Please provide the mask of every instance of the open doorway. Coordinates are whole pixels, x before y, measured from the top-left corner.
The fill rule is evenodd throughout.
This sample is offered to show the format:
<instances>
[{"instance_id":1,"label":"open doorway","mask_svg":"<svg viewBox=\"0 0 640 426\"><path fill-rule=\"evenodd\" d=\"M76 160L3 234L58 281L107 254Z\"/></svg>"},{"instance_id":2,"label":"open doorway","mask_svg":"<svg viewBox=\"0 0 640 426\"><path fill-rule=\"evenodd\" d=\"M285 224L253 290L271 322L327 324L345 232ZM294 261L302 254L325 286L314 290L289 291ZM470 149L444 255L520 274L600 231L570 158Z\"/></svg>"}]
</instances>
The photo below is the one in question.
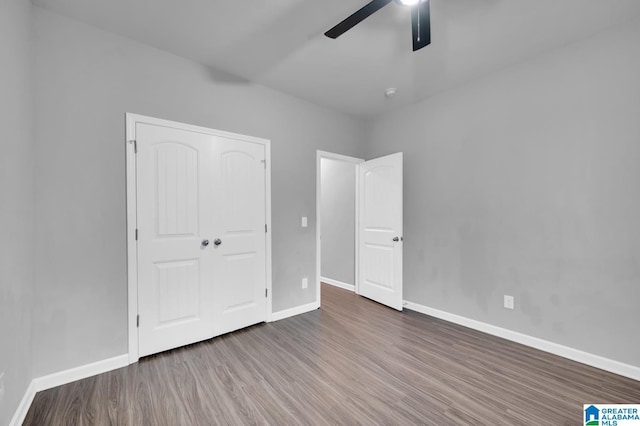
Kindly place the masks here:
<instances>
[{"instance_id":1,"label":"open doorway","mask_svg":"<svg viewBox=\"0 0 640 426\"><path fill-rule=\"evenodd\" d=\"M365 160L323 151L317 151L316 203L317 231L316 240L316 276L317 300L320 304L321 296L320 281L355 292L357 288L357 247L356 243L357 221L358 214L357 207L358 178L357 165Z\"/></svg>"},{"instance_id":2,"label":"open doorway","mask_svg":"<svg viewBox=\"0 0 640 426\"><path fill-rule=\"evenodd\" d=\"M402 276L403 240L402 232L403 226L403 153L396 153L365 161L361 159L326 152L317 151L316 215L317 219L316 252L316 301L321 306L321 282L343 288L397 310L403 310L403 281Z\"/></svg>"}]
</instances>

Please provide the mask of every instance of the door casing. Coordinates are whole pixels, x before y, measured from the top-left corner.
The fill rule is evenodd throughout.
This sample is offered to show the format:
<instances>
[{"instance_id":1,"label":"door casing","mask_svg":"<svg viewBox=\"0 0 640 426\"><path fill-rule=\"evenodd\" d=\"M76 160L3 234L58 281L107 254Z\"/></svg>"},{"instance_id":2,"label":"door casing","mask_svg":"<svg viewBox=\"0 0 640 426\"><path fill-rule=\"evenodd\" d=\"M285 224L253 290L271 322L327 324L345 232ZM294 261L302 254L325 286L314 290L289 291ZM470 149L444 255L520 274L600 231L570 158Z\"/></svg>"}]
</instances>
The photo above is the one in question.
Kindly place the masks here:
<instances>
[{"instance_id":1,"label":"door casing","mask_svg":"<svg viewBox=\"0 0 640 426\"><path fill-rule=\"evenodd\" d=\"M266 275L265 279L267 291L266 320L271 322L272 316L272 280L271 185L271 162L270 141L266 139L243 135L192 125L130 113L126 113L126 136L125 141L126 163L126 200L127 234L127 267L128 289L128 346L129 364L139 361L137 320L138 310L138 271L136 231L138 227L137 220L137 188L136 181L137 177L136 160L136 124L142 123L179 129L196 132L264 145L266 162L265 167L265 218L267 227L265 252L266 262Z\"/></svg>"}]
</instances>

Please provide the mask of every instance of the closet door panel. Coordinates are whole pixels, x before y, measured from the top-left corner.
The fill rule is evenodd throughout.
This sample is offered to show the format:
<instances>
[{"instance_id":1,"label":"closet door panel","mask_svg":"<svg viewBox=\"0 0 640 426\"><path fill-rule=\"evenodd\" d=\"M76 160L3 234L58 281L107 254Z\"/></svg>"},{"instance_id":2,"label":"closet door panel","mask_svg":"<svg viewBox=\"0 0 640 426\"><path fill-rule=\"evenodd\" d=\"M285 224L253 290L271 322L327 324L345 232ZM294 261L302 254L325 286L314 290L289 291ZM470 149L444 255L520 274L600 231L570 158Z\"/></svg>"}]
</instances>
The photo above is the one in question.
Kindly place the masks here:
<instances>
[{"instance_id":1,"label":"closet door panel","mask_svg":"<svg viewBox=\"0 0 640 426\"><path fill-rule=\"evenodd\" d=\"M220 244L215 246L214 268L215 272L214 292L215 296L215 321L216 334L221 334L264 321L266 317L266 300L265 291L266 285L265 182L264 145L221 138L217 138L214 151L215 189L215 207L214 211L215 235L214 241L219 240Z\"/></svg>"}]
</instances>

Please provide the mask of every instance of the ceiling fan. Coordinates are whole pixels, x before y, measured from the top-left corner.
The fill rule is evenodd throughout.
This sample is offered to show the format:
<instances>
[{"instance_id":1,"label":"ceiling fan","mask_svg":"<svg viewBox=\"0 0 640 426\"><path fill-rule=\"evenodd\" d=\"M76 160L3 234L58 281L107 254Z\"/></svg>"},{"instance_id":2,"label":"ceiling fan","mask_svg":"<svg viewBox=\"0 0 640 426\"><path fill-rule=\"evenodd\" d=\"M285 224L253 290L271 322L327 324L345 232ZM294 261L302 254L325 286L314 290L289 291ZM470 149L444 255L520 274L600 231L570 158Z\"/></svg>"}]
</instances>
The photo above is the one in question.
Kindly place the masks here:
<instances>
[{"instance_id":1,"label":"ceiling fan","mask_svg":"<svg viewBox=\"0 0 640 426\"><path fill-rule=\"evenodd\" d=\"M411 7L411 15L413 46L413 52L430 44L430 27L429 0L373 0L329 30L324 34L330 38L335 39L386 5L394 1L398 4Z\"/></svg>"}]
</instances>

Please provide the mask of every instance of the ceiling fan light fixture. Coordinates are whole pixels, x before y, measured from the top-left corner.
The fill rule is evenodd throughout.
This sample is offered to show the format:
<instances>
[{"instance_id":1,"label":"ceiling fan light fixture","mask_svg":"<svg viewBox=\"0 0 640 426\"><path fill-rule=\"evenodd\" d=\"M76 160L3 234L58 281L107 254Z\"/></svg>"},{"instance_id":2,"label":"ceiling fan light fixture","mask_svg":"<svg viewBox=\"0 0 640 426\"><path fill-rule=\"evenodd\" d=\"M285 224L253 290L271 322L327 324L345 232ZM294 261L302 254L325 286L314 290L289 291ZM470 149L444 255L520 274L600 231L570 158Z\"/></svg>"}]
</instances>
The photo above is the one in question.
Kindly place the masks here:
<instances>
[{"instance_id":1,"label":"ceiling fan light fixture","mask_svg":"<svg viewBox=\"0 0 640 426\"><path fill-rule=\"evenodd\" d=\"M430 44L431 41L429 0L372 0L330 29L323 34L332 39L336 39L349 30L382 8L393 2L405 6L410 9L411 15L411 28L413 47L414 52Z\"/></svg>"}]
</instances>

